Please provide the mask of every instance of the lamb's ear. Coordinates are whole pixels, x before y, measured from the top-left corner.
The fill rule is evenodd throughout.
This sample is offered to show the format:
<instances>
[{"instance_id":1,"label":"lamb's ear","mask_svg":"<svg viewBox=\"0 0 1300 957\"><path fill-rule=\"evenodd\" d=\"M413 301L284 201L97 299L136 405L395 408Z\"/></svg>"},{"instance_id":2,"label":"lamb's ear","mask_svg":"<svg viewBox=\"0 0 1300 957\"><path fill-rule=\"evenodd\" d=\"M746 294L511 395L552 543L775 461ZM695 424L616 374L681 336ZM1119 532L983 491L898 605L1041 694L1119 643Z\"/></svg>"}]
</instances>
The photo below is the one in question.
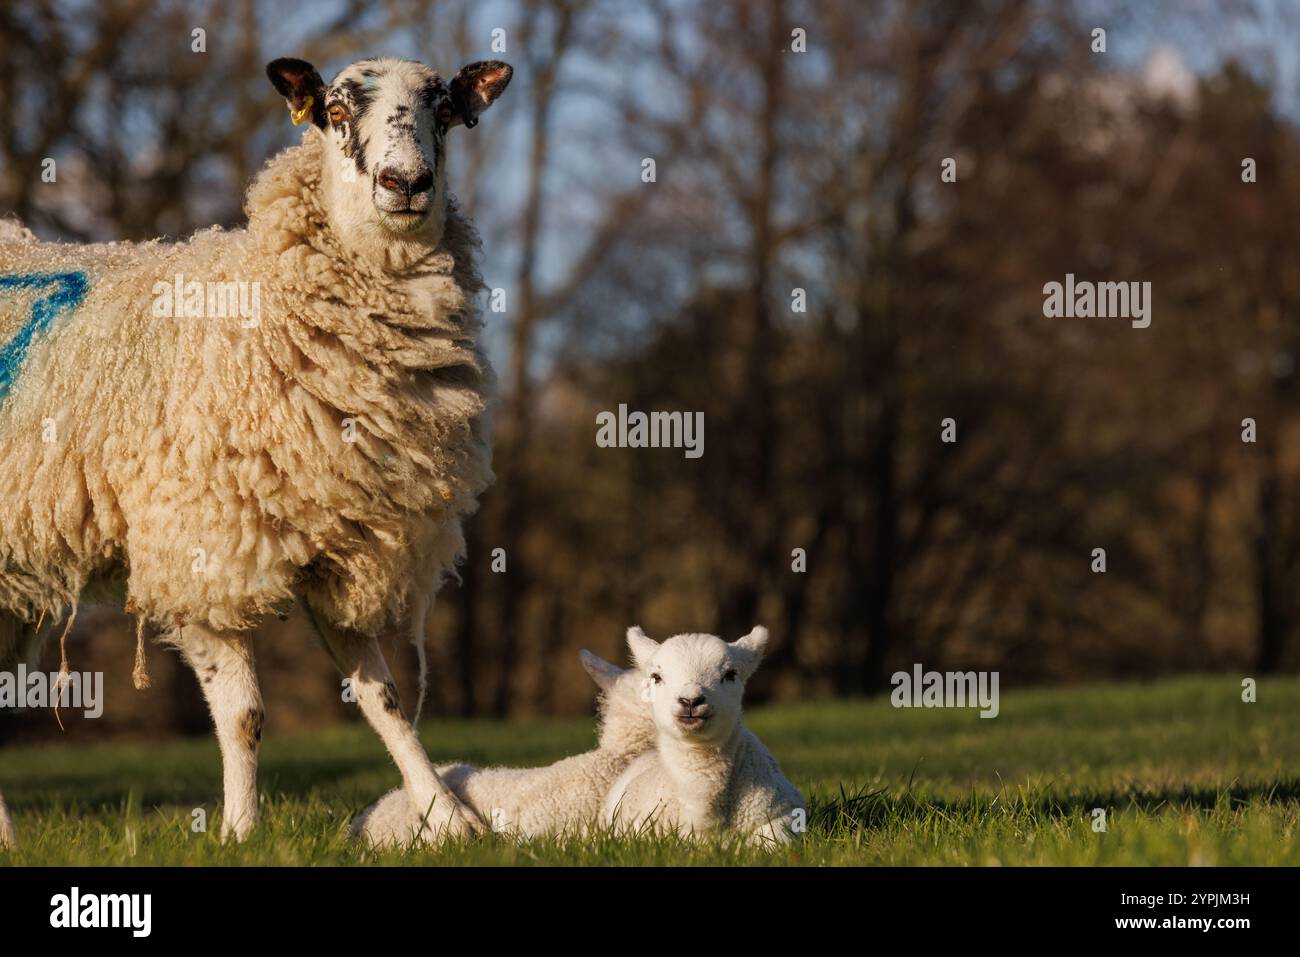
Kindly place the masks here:
<instances>
[{"instance_id":1,"label":"lamb's ear","mask_svg":"<svg viewBox=\"0 0 1300 957\"><path fill-rule=\"evenodd\" d=\"M452 126L462 122L468 129L477 125L479 115L488 109L504 90L512 77L512 67L503 61L480 61L466 65L449 81L453 110Z\"/></svg>"},{"instance_id":2,"label":"lamb's ear","mask_svg":"<svg viewBox=\"0 0 1300 957\"><path fill-rule=\"evenodd\" d=\"M729 644L735 662L743 680L747 682L758 666L765 652L769 636L767 629L762 626L756 626L746 635Z\"/></svg>"},{"instance_id":3,"label":"lamb's ear","mask_svg":"<svg viewBox=\"0 0 1300 957\"><path fill-rule=\"evenodd\" d=\"M584 649L578 652L582 665L601 690L608 691L613 687L619 677L624 673L623 669Z\"/></svg>"},{"instance_id":4,"label":"lamb's ear","mask_svg":"<svg viewBox=\"0 0 1300 957\"><path fill-rule=\"evenodd\" d=\"M639 626L633 626L626 632L627 642L634 661L639 668L646 668L659 648L659 643L648 637Z\"/></svg>"},{"instance_id":5,"label":"lamb's ear","mask_svg":"<svg viewBox=\"0 0 1300 957\"><path fill-rule=\"evenodd\" d=\"M325 87L321 76L309 62L293 58L280 58L270 62L266 68L267 75L277 92L286 99L295 126L308 119L319 128L324 129L326 124L325 99Z\"/></svg>"}]
</instances>

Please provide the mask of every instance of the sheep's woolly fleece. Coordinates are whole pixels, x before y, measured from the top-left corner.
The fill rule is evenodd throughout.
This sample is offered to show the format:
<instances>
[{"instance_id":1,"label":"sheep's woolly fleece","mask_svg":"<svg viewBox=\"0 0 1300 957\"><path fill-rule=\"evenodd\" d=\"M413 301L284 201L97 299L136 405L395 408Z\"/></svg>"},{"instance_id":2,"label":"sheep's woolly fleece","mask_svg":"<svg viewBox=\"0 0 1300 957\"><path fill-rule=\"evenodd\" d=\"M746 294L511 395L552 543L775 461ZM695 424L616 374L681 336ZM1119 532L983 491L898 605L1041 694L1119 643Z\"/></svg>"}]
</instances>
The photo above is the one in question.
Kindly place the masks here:
<instances>
[{"instance_id":1,"label":"sheep's woolly fleece","mask_svg":"<svg viewBox=\"0 0 1300 957\"><path fill-rule=\"evenodd\" d=\"M646 676L636 669L623 670L584 651L583 664L600 686L598 748L539 768L478 768L462 764L438 767L439 776L458 798L472 807L497 832L524 838L563 834L581 834L598 824L602 805L610 786L635 758L654 747L655 726L645 694ZM391 791L355 818L350 834L376 846L409 844L419 833L425 810L413 807L404 788Z\"/></svg>"},{"instance_id":2,"label":"sheep's woolly fleece","mask_svg":"<svg viewBox=\"0 0 1300 957\"><path fill-rule=\"evenodd\" d=\"M246 629L299 594L336 624L371 635L400 624L409 601L446 575L464 546L460 523L491 478L485 406L492 375L479 345L477 235L449 200L443 241L433 251L395 244L380 263L352 256L328 227L320 189L322 146L311 137L273 158L248 190L246 231L204 230L185 243L73 245L39 242L13 222L0 228L0 371L0 487L0 607L28 621L57 618L84 589L101 585L166 629L178 617L222 630ZM155 316L156 284L169 284L181 281L259 283L261 320L250 329L242 319Z\"/></svg>"}]
</instances>

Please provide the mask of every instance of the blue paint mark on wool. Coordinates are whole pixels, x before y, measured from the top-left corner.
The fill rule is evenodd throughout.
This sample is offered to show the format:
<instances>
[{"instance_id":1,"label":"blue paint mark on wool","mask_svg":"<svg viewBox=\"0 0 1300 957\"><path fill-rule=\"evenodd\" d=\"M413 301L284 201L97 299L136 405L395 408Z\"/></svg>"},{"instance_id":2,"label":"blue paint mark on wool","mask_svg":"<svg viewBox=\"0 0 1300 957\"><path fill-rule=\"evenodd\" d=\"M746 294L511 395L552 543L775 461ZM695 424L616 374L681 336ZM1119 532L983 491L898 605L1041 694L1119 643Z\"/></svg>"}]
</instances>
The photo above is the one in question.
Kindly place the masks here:
<instances>
[{"instance_id":1,"label":"blue paint mark on wool","mask_svg":"<svg viewBox=\"0 0 1300 957\"><path fill-rule=\"evenodd\" d=\"M44 335L60 312L73 312L84 299L88 286L85 272L60 272L56 273L37 273L0 276L0 290L43 290L53 286L54 291L33 302L30 318L10 341L0 347L0 402L7 396L24 363L28 350L37 338Z\"/></svg>"}]
</instances>

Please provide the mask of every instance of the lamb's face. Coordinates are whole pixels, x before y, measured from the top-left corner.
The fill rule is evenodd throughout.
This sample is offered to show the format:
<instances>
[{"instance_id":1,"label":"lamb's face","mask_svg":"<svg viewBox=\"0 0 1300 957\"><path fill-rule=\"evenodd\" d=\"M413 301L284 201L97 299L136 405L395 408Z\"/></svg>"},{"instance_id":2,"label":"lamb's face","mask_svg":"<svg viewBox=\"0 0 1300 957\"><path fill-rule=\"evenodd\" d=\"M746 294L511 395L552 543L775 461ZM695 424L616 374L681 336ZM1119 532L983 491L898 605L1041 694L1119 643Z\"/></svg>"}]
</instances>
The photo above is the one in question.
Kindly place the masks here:
<instances>
[{"instance_id":1,"label":"lamb's face","mask_svg":"<svg viewBox=\"0 0 1300 957\"><path fill-rule=\"evenodd\" d=\"M741 718L744 685L758 665L767 641L767 630L757 626L751 633L731 643L707 634L687 634L675 636L660 644L647 637L639 628L630 629L627 636L639 669L649 675L653 715L659 735L682 740L721 744L732 734Z\"/></svg>"},{"instance_id":2,"label":"lamb's face","mask_svg":"<svg viewBox=\"0 0 1300 957\"><path fill-rule=\"evenodd\" d=\"M357 244L420 240L436 243L442 234L446 207L445 141L450 128L460 125L471 127L506 87L512 74L511 66L495 60L467 65L448 82L422 63L386 58L359 61L342 70L327 87L310 63L291 59L274 60L266 69L273 85L287 100L295 122L312 122L325 146L323 185L332 226L349 242Z\"/></svg>"}]
</instances>

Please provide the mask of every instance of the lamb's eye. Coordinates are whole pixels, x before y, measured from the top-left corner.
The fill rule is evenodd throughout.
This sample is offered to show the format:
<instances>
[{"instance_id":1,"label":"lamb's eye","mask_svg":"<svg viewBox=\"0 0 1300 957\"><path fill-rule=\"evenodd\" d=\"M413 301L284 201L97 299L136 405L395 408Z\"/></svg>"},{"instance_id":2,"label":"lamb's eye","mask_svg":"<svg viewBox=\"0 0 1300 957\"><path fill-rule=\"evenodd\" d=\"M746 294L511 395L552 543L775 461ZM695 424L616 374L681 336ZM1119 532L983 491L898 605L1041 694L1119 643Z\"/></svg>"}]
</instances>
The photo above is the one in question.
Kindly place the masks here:
<instances>
[{"instance_id":1,"label":"lamb's eye","mask_svg":"<svg viewBox=\"0 0 1300 957\"><path fill-rule=\"evenodd\" d=\"M349 118L350 114L346 108L340 104L335 104L328 107L327 114L332 125L337 126Z\"/></svg>"},{"instance_id":2,"label":"lamb's eye","mask_svg":"<svg viewBox=\"0 0 1300 957\"><path fill-rule=\"evenodd\" d=\"M723 676L723 681L726 682L734 681L737 676L737 672L733 669L725 672Z\"/></svg>"},{"instance_id":3,"label":"lamb's eye","mask_svg":"<svg viewBox=\"0 0 1300 957\"><path fill-rule=\"evenodd\" d=\"M651 678L655 684L662 684L663 679L661 674L657 673L652 673Z\"/></svg>"}]
</instances>

